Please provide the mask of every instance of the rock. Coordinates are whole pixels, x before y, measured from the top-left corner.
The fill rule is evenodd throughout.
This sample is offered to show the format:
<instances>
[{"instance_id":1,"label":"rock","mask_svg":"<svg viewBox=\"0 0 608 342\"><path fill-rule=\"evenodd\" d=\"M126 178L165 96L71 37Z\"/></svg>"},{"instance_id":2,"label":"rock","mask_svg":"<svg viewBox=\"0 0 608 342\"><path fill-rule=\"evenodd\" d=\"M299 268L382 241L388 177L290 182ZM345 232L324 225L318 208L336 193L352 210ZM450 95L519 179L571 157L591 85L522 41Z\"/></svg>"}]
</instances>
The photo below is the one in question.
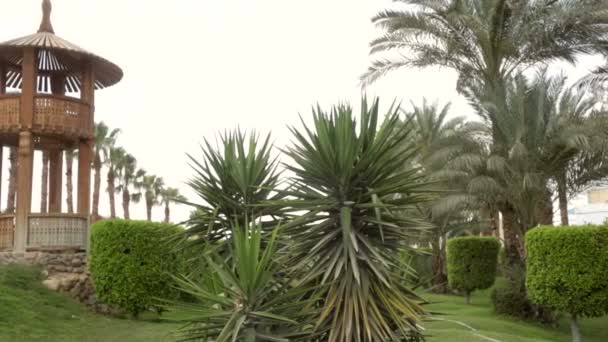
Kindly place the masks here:
<instances>
[{"instance_id":1,"label":"rock","mask_svg":"<svg viewBox=\"0 0 608 342\"><path fill-rule=\"evenodd\" d=\"M67 271L67 267L63 265L55 265L54 267L53 265L53 270L57 272L65 272Z\"/></svg>"},{"instance_id":2,"label":"rock","mask_svg":"<svg viewBox=\"0 0 608 342\"><path fill-rule=\"evenodd\" d=\"M75 286L69 291L69 295L74 298L80 300L81 290L79 286Z\"/></svg>"},{"instance_id":3,"label":"rock","mask_svg":"<svg viewBox=\"0 0 608 342\"><path fill-rule=\"evenodd\" d=\"M44 280L42 284L47 288L53 291L58 291L60 288L61 284L61 280L56 278L52 278Z\"/></svg>"}]
</instances>

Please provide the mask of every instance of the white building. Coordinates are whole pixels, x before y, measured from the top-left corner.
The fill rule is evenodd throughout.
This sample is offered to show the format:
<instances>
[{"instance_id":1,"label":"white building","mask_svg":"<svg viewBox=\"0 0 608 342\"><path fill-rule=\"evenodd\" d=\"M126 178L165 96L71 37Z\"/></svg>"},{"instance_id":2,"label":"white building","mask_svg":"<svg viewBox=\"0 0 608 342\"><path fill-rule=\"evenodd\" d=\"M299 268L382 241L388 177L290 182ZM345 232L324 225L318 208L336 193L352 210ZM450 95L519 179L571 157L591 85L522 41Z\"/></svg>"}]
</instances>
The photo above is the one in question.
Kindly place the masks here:
<instances>
[{"instance_id":1,"label":"white building","mask_svg":"<svg viewBox=\"0 0 608 342\"><path fill-rule=\"evenodd\" d=\"M569 220L571 225L596 224L603 224L608 218L608 186L600 186L591 188L584 193L578 196L569 203ZM555 222L559 222L558 218Z\"/></svg>"}]
</instances>

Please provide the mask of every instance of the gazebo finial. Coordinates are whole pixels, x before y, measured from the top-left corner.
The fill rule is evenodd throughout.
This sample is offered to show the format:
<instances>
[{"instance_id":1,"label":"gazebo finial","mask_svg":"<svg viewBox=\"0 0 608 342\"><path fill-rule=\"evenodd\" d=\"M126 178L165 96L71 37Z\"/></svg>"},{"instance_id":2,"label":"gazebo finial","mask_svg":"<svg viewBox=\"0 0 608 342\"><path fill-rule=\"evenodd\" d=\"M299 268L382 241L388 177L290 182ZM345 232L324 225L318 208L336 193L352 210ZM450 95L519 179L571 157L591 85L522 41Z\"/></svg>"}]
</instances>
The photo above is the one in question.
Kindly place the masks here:
<instances>
[{"instance_id":1,"label":"gazebo finial","mask_svg":"<svg viewBox=\"0 0 608 342\"><path fill-rule=\"evenodd\" d=\"M43 16L38 32L43 32L54 33L54 30L51 21L51 17L52 5L50 0L43 0L42 4Z\"/></svg>"}]
</instances>

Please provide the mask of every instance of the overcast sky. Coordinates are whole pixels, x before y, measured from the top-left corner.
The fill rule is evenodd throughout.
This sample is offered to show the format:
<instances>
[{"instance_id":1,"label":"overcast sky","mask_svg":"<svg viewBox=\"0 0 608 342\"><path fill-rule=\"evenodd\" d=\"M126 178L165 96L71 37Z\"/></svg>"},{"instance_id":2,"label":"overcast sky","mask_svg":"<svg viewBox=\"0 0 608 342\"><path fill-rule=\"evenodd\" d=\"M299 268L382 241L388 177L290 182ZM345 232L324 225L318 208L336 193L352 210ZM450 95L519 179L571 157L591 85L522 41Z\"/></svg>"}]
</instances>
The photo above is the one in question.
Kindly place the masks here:
<instances>
[{"instance_id":1,"label":"overcast sky","mask_svg":"<svg viewBox=\"0 0 608 342\"><path fill-rule=\"evenodd\" d=\"M341 101L359 102L358 78L369 65L368 42L378 34L369 20L373 15L391 4L389 0L243 0L221 1L199 0L146 1L112 0L53 0L52 22L57 35L112 61L122 67L125 77L119 84L96 93L96 119L123 130L118 142L137 158L140 166L152 174L162 176L169 185L177 187L192 200L197 201L184 183L192 173L187 163L186 152L200 156L199 143L205 138L214 139L216 133L239 126L264 132L272 131L277 146L284 146L290 139L286 125L298 125L298 114L309 116L310 106L318 102L325 107ZM425 97L432 101L453 102L452 115L471 115L466 103L455 91L456 74L448 70L427 69L398 71L366 90L369 96L379 95L386 104L394 100L419 103ZM41 19L40 0L0 0L0 41L35 33ZM574 79L583 75L594 66L595 59L584 59L577 69L564 68ZM34 209L39 208L39 172L34 179ZM132 217L145 218L144 204L132 205ZM103 192L101 214L108 215L107 196ZM174 209L178 218L186 218L190 208ZM162 209L154 210L155 219L162 219ZM118 195L118 213L122 212Z\"/></svg>"}]
</instances>

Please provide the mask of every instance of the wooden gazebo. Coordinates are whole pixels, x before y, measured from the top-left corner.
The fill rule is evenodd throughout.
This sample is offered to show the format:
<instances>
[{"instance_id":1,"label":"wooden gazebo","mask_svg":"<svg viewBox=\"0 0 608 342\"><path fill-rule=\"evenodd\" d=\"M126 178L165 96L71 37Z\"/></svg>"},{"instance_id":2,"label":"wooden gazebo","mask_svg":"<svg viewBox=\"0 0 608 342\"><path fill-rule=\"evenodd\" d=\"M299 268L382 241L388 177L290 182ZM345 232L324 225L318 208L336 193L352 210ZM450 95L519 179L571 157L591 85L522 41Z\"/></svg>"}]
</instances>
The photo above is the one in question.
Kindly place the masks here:
<instances>
[{"instance_id":1,"label":"wooden gazebo","mask_svg":"<svg viewBox=\"0 0 608 342\"><path fill-rule=\"evenodd\" d=\"M86 249L88 240L90 205L90 186L92 150L94 135L94 90L113 85L120 81L123 75L122 70L118 66L55 35L50 19L51 9L50 0L43 0L43 20L37 33L0 44L0 146L18 147L18 167L16 208L14 213L0 215L0 251L24 252L30 250L65 249ZM46 150L50 156L49 169L48 213L32 213L32 183L34 164L34 150ZM74 215L62 213L63 150L78 150L77 203ZM0 151L0 180L2 168Z\"/></svg>"}]
</instances>

